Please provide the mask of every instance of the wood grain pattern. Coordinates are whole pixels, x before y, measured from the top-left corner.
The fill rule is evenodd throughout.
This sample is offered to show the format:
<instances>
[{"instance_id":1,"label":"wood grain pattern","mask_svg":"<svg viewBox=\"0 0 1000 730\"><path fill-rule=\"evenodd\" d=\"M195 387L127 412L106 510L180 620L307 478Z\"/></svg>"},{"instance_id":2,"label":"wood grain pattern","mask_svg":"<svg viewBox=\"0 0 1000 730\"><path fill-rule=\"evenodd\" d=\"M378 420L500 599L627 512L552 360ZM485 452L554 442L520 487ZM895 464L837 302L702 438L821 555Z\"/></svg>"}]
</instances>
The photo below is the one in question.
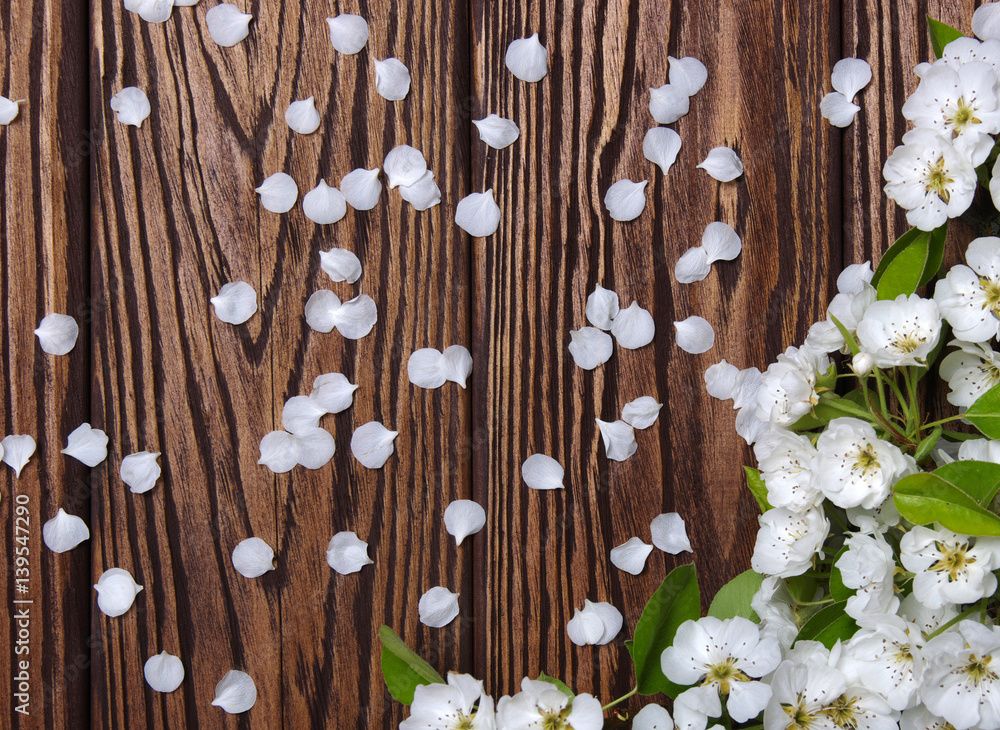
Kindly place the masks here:
<instances>
[{"instance_id":1,"label":"wood grain pattern","mask_svg":"<svg viewBox=\"0 0 1000 730\"><path fill-rule=\"evenodd\" d=\"M0 247L5 308L0 323L3 432L34 434L39 450L20 478L0 470L5 596L13 601L13 494L28 494L32 510L33 714L21 727L148 727L396 727L407 711L387 694L379 670L378 625L389 624L439 670L472 671L499 698L542 670L608 702L633 686L625 646L648 596L671 568L692 558L655 552L639 577L612 567L608 551L635 534L648 542L652 517L675 509L686 519L705 600L749 563L757 519L739 467L753 455L732 429L733 411L704 393L702 372L722 357L742 367L764 367L824 310L841 265L878 256L905 227L905 215L882 193L881 167L907 128L899 107L917 83L909 69L931 55L924 17L929 14L966 31L978 1L891 0L701 2L624 0L428 3L355 0L327 4L235 2L254 17L247 40L222 49L208 35L204 14L215 1L175 9L167 23L147 24L114 0L10 0L0 10L0 94L27 100L16 123L0 129ZM300 198L322 178L334 186L352 168L381 166L385 153L403 142L422 149L442 191L442 204L419 214L387 188L374 211L353 211L331 228L261 209L253 190L267 175L285 170L298 182ZM323 419L338 444L334 460L322 469L275 475L257 463L260 437L281 425L281 405L325 372L341 372L360 386L352 409ZM595 372L578 370L567 350L569 330L585 326L585 299L598 282L652 311L658 330L652 346L616 354ZM650 88L667 82L668 56L699 56L710 80L675 127L684 142L678 161L666 177L642 156ZM304 303L317 289L374 297L380 318L373 333L356 342L307 328ZM868 59L875 72L854 125L841 132L818 111L834 62L847 55ZM420 390L407 381L406 359L416 348L468 345L476 362L469 389ZM731 224L743 238L744 253L692 286L675 283L673 265L715 219ZM665 404L658 423L636 435L639 452L625 463L607 461L595 419L616 420L627 401L650 394ZM574 647L564 627L585 599L610 601L624 612L625 630L609 647ZM111 620L97 610L91 585L107 567L128 568L145 588L128 614ZM485 240L468 238L452 222L458 199L491 188L503 212L499 231ZM395 454L380 471L365 470L349 452L351 432L372 419L399 431ZM59 508L89 517L91 546L57 556L42 546L40 524ZM549 51L550 73L538 84L520 83L503 66L508 43L536 32ZM207 302L224 282L249 281L259 293L260 312L236 328L218 321ZM50 310L75 314L82 333L73 354L58 359L41 352L31 331ZM211 705L215 684L232 667L252 674L260 696L252 712L231 717ZM109 461L92 470L58 453L70 431L87 419L110 435ZM341 529L358 532L376 563L355 575L339 576L324 561L329 538ZM611 222L601 201L608 186L619 179L648 180L646 211L632 223ZM444 507L455 498L473 498L488 510L485 531L457 548L442 526ZM358 12L372 24L369 46L356 56L339 56L330 46L325 17ZM460 592L461 617L443 629L424 628L416 618L419 595L436 584ZM153 491L132 495L117 474L123 456L143 449L161 452L162 478ZM275 547L277 570L251 581L232 570L230 551L249 535ZM188 677L172 695L154 694L143 680L143 662L163 649L182 657ZM566 490L533 492L520 479L520 464L532 452L550 453L566 467ZM391 103L376 95L373 58L400 57L414 78L407 100ZM713 322L717 346L695 357L675 347L672 323L694 314ZM130 84L146 90L154 112L139 129L117 123L108 99ZM357 284L333 283L320 268L318 252L336 246L355 251L365 270ZM721 185L695 167L714 146L730 146L743 157L746 176ZM504 151L486 148L471 123L491 113L517 120L522 136ZM289 102L313 95L323 120L317 134L295 135L282 118ZM17 625L3 613L0 634L15 642ZM0 672L11 676L13 655L3 653Z\"/></svg>"}]
</instances>

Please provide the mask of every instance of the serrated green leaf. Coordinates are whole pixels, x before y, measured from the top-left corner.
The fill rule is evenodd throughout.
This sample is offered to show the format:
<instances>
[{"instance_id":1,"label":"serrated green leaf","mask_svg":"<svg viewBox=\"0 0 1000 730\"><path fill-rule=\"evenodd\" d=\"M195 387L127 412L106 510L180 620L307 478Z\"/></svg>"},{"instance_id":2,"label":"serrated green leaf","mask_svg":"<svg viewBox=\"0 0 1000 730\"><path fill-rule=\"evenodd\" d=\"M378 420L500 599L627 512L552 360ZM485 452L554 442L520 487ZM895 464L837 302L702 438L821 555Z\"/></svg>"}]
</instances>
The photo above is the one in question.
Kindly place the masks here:
<instances>
[{"instance_id":1,"label":"serrated green leaf","mask_svg":"<svg viewBox=\"0 0 1000 730\"><path fill-rule=\"evenodd\" d=\"M693 563L677 567L668 575L646 605L636 626L633 642L630 651L635 667L637 691L644 696L662 692L673 698L686 688L670 683L662 672L660 659L662 653L672 642L678 627L688 620L697 620L700 616L700 597L696 571Z\"/></svg>"},{"instance_id":2,"label":"serrated green leaf","mask_svg":"<svg viewBox=\"0 0 1000 730\"><path fill-rule=\"evenodd\" d=\"M851 638L858 629L856 621L845 613L846 600L837 602L825 607L812 616L801 628L795 641L817 641L823 644L826 648L831 649L838 640L845 641Z\"/></svg>"},{"instance_id":3,"label":"serrated green leaf","mask_svg":"<svg viewBox=\"0 0 1000 730\"><path fill-rule=\"evenodd\" d=\"M759 618L751 607L751 600L760 588L764 577L751 569L743 572L722 586L712 601L707 615L723 620L739 616L759 623Z\"/></svg>"},{"instance_id":4,"label":"serrated green leaf","mask_svg":"<svg viewBox=\"0 0 1000 730\"><path fill-rule=\"evenodd\" d=\"M941 58L945 48L948 44L957 39L963 37L962 33L956 29L946 24L929 17L927 18L932 48L936 58Z\"/></svg>"},{"instance_id":5,"label":"serrated green leaf","mask_svg":"<svg viewBox=\"0 0 1000 730\"><path fill-rule=\"evenodd\" d=\"M767 499L767 487L759 471L749 466L743 466L746 476L749 489L755 498L762 513L766 512L772 508Z\"/></svg>"},{"instance_id":6,"label":"serrated green leaf","mask_svg":"<svg viewBox=\"0 0 1000 730\"><path fill-rule=\"evenodd\" d=\"M964 415L982 434L992 439L1000 439L1000 384L993 387L976 400Z\"/></svg>"},{"instance_id":7,"label":"serrated green leaf","mask_svg":"<svg viewBox=\"0 0 1000 730\"><path fill-rule=\"evenodd\" d=\"M378 636L383 645L381 656L381 666L384 679L392 697L406 706L413 702L414 693L417 686L435 683L444 683L445 679L422 658L410 649L390 627L384 625L379 628Z\"/></svg>"},{"instance_id":8,"label":"serrated green leaf","mask_svg":"<svg viewBox=\"0 0 1000 730\"><path fill-rule=\"evenodd\" d=\"M576 697L571 689L562 681L543 672L539 673L538 680L553 684L555 686L564 694L570 698Z\"/></svg>"},{"instance_id":9,"label":"serrated green leaf","mask_svg":"<svg viewBox=\"0 0 1000 730\"><path fill-rule=\"evenodd\" d=\"M919 473L902 478L893 488L895 505L902 516L914 524L922 525L938 522L948 529L958 533L976 536L1000 536L1000 518L979 505L975 499L957 487L930 473Z\"/></svg>"},{"instance_id":10,"label":"serrated green leaf","mask_svg":"<svg viewBox=\"0 0 1000 730\"><path fill-rule=\"evenodd\" d=\"M876 287L878 300L891 300L902 294L911 295L931 280L938 272L943 260L944 246L948 223L929 233L913 228L903 234L886 253L881 260L872 281L872 285Z\"/></svg>"}]
</instances>

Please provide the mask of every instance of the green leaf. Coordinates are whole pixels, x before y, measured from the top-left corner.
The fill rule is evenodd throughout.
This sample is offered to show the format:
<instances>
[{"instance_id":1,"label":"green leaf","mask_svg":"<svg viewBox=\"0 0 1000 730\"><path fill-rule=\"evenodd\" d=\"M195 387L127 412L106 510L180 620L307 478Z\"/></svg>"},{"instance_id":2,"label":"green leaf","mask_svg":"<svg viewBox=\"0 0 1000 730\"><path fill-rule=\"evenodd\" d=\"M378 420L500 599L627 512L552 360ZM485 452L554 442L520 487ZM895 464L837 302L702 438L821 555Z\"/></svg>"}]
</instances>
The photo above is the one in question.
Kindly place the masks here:
<instances>
[{"instance_id":1,"label":"green leaf","mask_svg":"<svg viewBox=\"0 0 1000 730\"><path fill-rule=\"evenodd\" d=\"M844 325L833 315L829 313L829 319L833 322L844 338L847 345L852 355L856 356L860 353L860 348L854 337Z\"/></svg>"},{"instance_id":2,"label":"green leaf","mask_svg":"<svg viewBox=\"0 0 1000 730\"><path fill-rule=\"evenodd\" d=\"M834 558L829 580L829 587L830 595L837 601L845 601L856 594L856 590L847 588L843 582L841 570L835 566L848 550L848 546L844 545L836 554Z\"/></svg>"},{"instance_id":3,"label":"green leaf","mask_svg":"<svg viewBox=\"0 0 1000 730\"><path fill-rule=\"evenodd\" d=\"M964 415L982 434L992 439L1000 439L1000 384L997 384L977 399Z\"/></svg>"},{"instance_id":4,"label":"green leaf","mask_svg":"<svg viewBox=\"0 0 1000 730\"><path fill-rule=\"evenodd\" d=\"M932 473L918 473L901 479L894 487L894 501L900 514L912 523L921 525L938 522L948 529L962 534L976 536L1000 536L1000 518L979 505L974 498L957 487Z\"/></svg>"},{"instance_id":5,"label":"green leaf","mask_svg":"<svg viewBox=\"0 0 1000 730\"><path fill-rule=\"evenodd\" d=\"M762 513L766 512L772 508L767 500L767 487L759 471L749 466L744 466L748 487L758 503L760 509Z\"/></svg>"},{"instance_id":6,"label":"green leaf","mask_svg":"<svg viewBox=\"0 0 1000 730\"><path fill-rule=\"evenodd\" d=\"M808 640L821 642L826 648L831 649L837 640L844 641L852 637L858 629L856 621L845 613L846 600L837 602L825 607L812 616L801 628L796 638L795 642Z\"/></svg>"},{"instance_id":7,"label":"green leaf","mask_svg":"<svg viewBox=\"0 0 1000 730\"><path fill-rule=\"evenodd\" d=\"M951 484L969 495L981 506L988 506L1000 488L1000 465L987 462L969 460L965 461L956 461L945 465L934 471L933 475Z\"/></svg>"},{"instance_id":8,"label":"green leaf","mask_svg":"<svg viewBox=\"0 0 1000 730\"><path fill-rule=\"evenodd\" d=\"M946 24L936 20L928 16L927 20L932 47L936 58L941 58L945 47L954 40L963 37L962 33L956 29Z\"/></svg>"},{"instance_id":9,"label":"green leaf","mask_svg":"<svg viewBox=\"0 0 1000 730\"><path fill-rule=\"evenodd\" d=\"M914 459L919 463L928 457L933 449L937 444L943 432L942 428L939 426L932 430L932 432L919 443L914 455Z\"/></svg>"},{"instance_id":10,"label":"green leaf","mask_svg":"<svg viewBox=\"0 0 1000 730\"><path fill-rule=\"evenodd\" d=\"M926 284L937 274L942 264L947 223L932 232L925 232L914 228L903 234L886 253L881 260L872 280L872 285L876 287L878 300L891 300L902 294L910 295Z\"/></svg>"},{"instance_id":11,"label":"green leaf","mask_svg":"<svg viewBox=\"0 0 1000 730\"><path fill-rule=\"evenodd\" d=\"M764 577L751 569L743 572L725 584L718 592L712 601L707 615L723 620L739 616L759 623L759 619L750 605L752 597L760 588Z\"/></svg>"},{"instance_id":12,"label":"green leaf","mask_svg":"<svg viewBox=\"0 0 1000 730\"><path fill-rule=\"evenodd\" d=\"M661 654L672 642L678 627L688 620L697 620L700 616L700 595L695 567L692 563L677 567L668 575L646 605L635 629L634 639L630 651L635 667L637 689L640 694L647 695L662 692L673 698L686 688L670 683L663 673L661 667Z\"/></svg>"},{"instance_id":13,"label":"green leaf","mask_svg":"<svg viewBox=\"0 0 1000 730\"><path fill-rule=\"evenodd\" d=\"M537 679L552 684L564 694L572 699L575 695L573 691L564 683L560 680L554 677L550 676L541 671Z\"/></svg>"},{"instance_id":14,"label":"green leaf","mask_svg":"<svg viewBox=\"0 0 1000 730\"><path fill-rule=\"evenodd\" d=\"M410 649L390 627L384 625L379 628L378 636L383 645L381 663L383 676L392 697L403 704L408 705L412 703L416 686L445 682L444 678L422 658Z\"/></svg>"}]
</instances>

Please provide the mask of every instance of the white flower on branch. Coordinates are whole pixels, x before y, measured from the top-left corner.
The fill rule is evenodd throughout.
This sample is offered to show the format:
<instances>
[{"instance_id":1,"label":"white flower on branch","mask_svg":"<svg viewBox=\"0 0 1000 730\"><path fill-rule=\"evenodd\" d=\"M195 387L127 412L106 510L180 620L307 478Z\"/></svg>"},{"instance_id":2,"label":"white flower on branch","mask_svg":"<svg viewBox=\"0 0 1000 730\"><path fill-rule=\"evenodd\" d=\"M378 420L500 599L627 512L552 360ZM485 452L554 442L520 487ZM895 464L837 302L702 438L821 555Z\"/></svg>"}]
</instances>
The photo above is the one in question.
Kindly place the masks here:
<instances>
[{"instance_id":1,"label":"white flower on branch","mask_svg":"<svg viewBox=\"0 0 1000 730\"><path fill-rule=\"evenodd\" d=\"M974 240L969 244L966 254L967 265L957 265L951 268L946 276L938 280L934 293L934 298L944 319L951 325L957 339L973 343L985 342L1000 335L1000 237L982 237Z\"/></svg>"},{"instance_id":2,"label":"white flower on branch","mask_svg":"<svg viewBox=\"0 0 1000 730\"><path fill-rule=\"evenodd\" d=\"M916 574L913 580L913 594L918 602L929 608L938 608L947 603L968 604L993 594L997 587L997 579L992 571L1000 568L1000 538L981 537L975 538L958 534L943 528L935 530L922 526L916 526L902 537L900 544L900 561L906 569Z\"/></svg>"},{"instance_id":3,"label":"white flower on branch","mask_svg":"<svg viewBox=\"0 0 1000 730\"><path fill-rule=\"evenodd\" d=\"M915 463L892 443L879 439L874 428L868 423L857 418L841 417L832 420L819 437L816 444L817 453L812 466L815 484L831 502L842 508L862 507L869 510L877 508L888 497L891 487L903 476L915 470Z\"/></svg>"},{"instance_id":4,"label":"white flower on branch","mask_svg":"<svg viewBox=\"0 0 1000 730\"><path fill-rule=\"evenodd\" d=\"M901 294L893 300L877 301L868 307L857 327L857 337L860 347L873 356L875 366L882 368L909 366L926 366L928 358L938 343L942 327L941 313L935 300L924 299L915 294L907 295Z\"/></svg>"}]
</instances>

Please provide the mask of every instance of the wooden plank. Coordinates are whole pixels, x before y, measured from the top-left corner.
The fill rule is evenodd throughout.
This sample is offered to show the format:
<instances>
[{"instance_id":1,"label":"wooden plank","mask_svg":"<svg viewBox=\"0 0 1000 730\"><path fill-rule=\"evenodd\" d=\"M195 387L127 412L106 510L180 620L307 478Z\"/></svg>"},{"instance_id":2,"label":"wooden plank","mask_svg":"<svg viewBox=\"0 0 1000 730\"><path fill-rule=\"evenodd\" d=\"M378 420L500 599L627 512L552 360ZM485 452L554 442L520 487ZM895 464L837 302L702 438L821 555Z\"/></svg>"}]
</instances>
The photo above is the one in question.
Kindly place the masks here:
<instances>
[{"instance_id":1,"label":"wooden plank","mask_svg":"<svg viewBox=\"0 0 1000 730\"><path fill-rule=\"evenodd\" d=\"M86 91L86 4L14 0L0 9L0 95L23 101L18 118L0 130L0 167L5 171L0 188L0 290L4 304L0 325L0 380L3 384L1 432L32 435L38 448L18 479L7 465L0 467L0 522L3 526L4 571L0 575L0 590L6 602L0 621L4 650L0 657L0 672L7 678L6 727L66 727L86 708L89 695L88 592L90 558L87 544L65 554L54 554L42 543L42 526L60 507L89 521L89 468L60 453L69 432L88 418L89 324L95 304L89 299L87 213L88 189ZM55 312L72 315L80 325L79 341L68 356L44 354L33 333L43 316ZM24 689L25 697L11 695Z\"/></svg>"},{"instance_id":2,"label":"wooden plank","mask_svg":"<svg viewBox=\"0 0 1000 730\"><path fill-rule=\"evenodd\" d=\"M496 236L474 244L475 302L473 337L476 347L474 423L486 422L486 445L475 453L475 493L489 504L491 540L477 548L476 579L486 585L476 604L476 671L497 694L513 692L523 676L558 672L576 690L610 700L632 687L631 665L623 646L653 589L673 566L688 559L654 554L640 577L625 576L610 565L609 550L634 534L649 542L649 522L658 512L676 510L686 518L706 601L724 581L747 567L756 525L753 502L743 487L741 463L750 463L750 452L733 431L730 405L712 401L703 391L702 373L722 356L741 367L764 366L788 344L800 339L825 305L832 274L829 261L839 259L839 149L818 111L839 20L828 3L584 3L473 4L473 43L478 117L492 111L517 120L523 136L511 149L495 154L474 146L473 189L495 188L504 221ZM624 307L634 300L651 311L658 327L654 344L634 352L618 348L609 363L589 374L576 368L567 350L569 330L583 326L586 297L598 282L618 291ZM666 179L642 156L642 138L651 124L647 88L667 82L667 55L698 55L707 65L710 79L676 127L685 146ZM744 252L736 262L718 264L705 281L686 287L673 281L673 264L715 219L730 223L744 238ZM658 425L637 434L638 453L622 464L608 462L593 419L615 420L626 402L646 393L665 403ZM625 613L625 629L609 648L573 647L565 633L566 623L585 599L610 601ZM536 86L516 81L502 65L508 42L537 31L549 52L550 74ZM601 202L609 185L621 178L648 179L647 208L638 220L625 224L611 222ZM566 492L532 493L519 478L520 462L535 450L553 455L566 467ZM700 357L682 353L674 346L672 321L701 314L716 327L716 347ZM714 146L732 146L742 157L748 173L739 182L719 185L695 167Z\"/></svg>"}]
</instances>

